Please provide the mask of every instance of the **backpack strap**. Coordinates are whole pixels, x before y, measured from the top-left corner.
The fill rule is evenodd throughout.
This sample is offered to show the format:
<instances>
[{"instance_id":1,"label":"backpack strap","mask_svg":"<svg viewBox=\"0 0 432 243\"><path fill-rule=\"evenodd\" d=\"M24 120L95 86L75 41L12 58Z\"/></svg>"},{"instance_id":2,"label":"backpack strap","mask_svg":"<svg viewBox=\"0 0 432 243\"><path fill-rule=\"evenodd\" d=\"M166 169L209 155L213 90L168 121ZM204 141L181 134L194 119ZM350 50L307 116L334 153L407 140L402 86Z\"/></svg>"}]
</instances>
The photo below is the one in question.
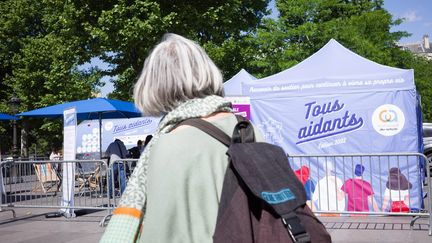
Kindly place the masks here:
<instances>
[{"instance_id":1,"label":"backpack strap","mask_svg":"<svg viewBox=\"0 0 432 243\"><path fill-rule=\"evenodd\" d=\"M183 121L179 123L174 127L177 127L183 125L188 125L197 128L211 136L225 145L225 146L229 147L231 145L232 141L231 137L229 136L219 128L214 125L211 123L204 120L200 118L191 118ZM243 122L250 123L244 117L237 115L236 114L236 118L238 122L237 126L239 125L238 124ZM235 142L238 139L242 140L245 136L243 131L241 130L238 135L238 138L234 139ZM246 127L248 126L244 126L242 127Z\"/></svg>"},{"instance_id":2,"label":"backpack strap","mask_svg":"<svg viewBox=\"0 0 432 243\"><path fill-rule=\"evenodd\" d=\"M255 137L254 130L252 124L247 120L243 118L242 120L237 119L239 120L235 127L233 131L232 140L233 143L251 143L256 142ZM236 116L239 117L241 116Z\"/></svg>"},{"instance_id":3,"label":"backpack strap","mask_svg":"<svg viewBox=\"0 0 432 243\"><path fill-rule=\"evenodd\" d=\"M301 223L299 217L293 212L288 213L290 214L285 215L281 215L282 221L288 232L294 242L304 243L311 242L311 238L309 233L307 232Z\"/></svg>"},{"instance_id":4,"label":"backpack strap","mask_svg":"<svg viewBox=\"0 0 432 243\"><path fill-rule=\"evenodd\" d=\"M227 134L217 127L209 122L206 121L199 118L192 118L183 121L178 124L177 126L183 125L187 125L195 127L206 133L222 143L226 146L228 147L231 143L231 139Z\"/></svg>"}]
</instances>

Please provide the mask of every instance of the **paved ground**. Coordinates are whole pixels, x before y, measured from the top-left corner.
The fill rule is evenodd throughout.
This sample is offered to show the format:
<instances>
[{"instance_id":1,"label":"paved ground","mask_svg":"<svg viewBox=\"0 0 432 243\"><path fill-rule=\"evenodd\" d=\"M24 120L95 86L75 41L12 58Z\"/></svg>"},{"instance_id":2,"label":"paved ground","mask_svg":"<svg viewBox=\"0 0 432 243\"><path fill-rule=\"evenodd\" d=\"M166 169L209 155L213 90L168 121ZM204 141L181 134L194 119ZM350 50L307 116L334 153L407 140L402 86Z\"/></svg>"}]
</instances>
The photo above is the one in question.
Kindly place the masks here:
<instances>
[{"instance_id":1,"label":"paved ground","mask_svg":"<svg viewBox=\"0 0 432 243\"><path fill-rule=\"evenodd\" d=\"M46 218L45 215L48 212L54 212L57 210L37 209L16 209L16 219L12 219L12 213L6 211L0 212L0 242L5 243L13 243L17 242L26 243L45 243L68 242L73 243L98 242L104 230L99 224L100 220L107 214L107 211L94 212L82 215L75 218L67 219L63 217L53 218Z\"/></svg>"},{"instance_id":2,"label":"paved ground","mask_svg":"<svg viewBox=\"0 0 432 243\"><path fill-rule=\"evenodd\" d=\"M432 236L428 236L428 220L424 218L417 220L412 230L410 226L411 217L399 217L395 216L391 217L373 216L371 217L321 217L321 219L330 233L334 242L348 242L352 243L363 242L374 242L378 243L391 242L411 242L415 243L432 242Z\"/></svg>"},{"instance_id":3,"label":"paved ground","mask_svg":"<svg viewBox=\"0 0 432 243\"><path fill-rule=\"evenodd\" d=\"M98 225L100 221L107 213L107 211L77 211L83 214L71 219L66 219L62 217L56 218L45 218L46 212L55 212L55 210L45 209L24 209L16 208L17 217L13 220L11 212L4 211L0 213L0 242L4 242L13 243L17 242L26 243L49 243L62 242L75 243L98 242L105 229ZM432 242L432 236L428 236L428 219L419 219L415 224L414 229L410 229L410 217L377 217L322 217L320 218L326 226L331 234L334 242L348 242L352 243L359 242L413 242L417 243L428 242Z\"/></svg>"}]
</instances>

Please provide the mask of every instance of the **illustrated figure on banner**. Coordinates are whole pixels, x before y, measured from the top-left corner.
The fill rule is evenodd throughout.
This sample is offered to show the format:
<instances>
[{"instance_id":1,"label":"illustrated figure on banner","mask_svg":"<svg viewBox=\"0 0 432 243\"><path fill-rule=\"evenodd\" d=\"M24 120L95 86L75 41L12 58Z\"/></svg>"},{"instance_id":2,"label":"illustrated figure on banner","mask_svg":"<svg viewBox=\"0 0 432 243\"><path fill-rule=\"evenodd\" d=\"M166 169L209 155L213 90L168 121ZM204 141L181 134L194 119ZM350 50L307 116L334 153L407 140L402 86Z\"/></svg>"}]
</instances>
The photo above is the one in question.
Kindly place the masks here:
<instances>
[{"instance_id":1,"label":"illustrated figure on banner","mask_svg":"<svg viewBox=\"0 0 432 243\"><path fill-rule=\"evenodd\" d=\"M379 211L379 207L373 197L374 193L373 189L370 183L364 180L363 174L365 170L364 166L360 164L356 164L354 172L355 177L346 181L340 189L347 194L348 200L348 204L347 209L348 211L369 212L369 202L373 207L374 211Z\"/></svg>"},{"instance_id":2,"label":"illustrated figure on banner","mask_svg":"<svg viewBox=\"0 0 432 243\"><path fill-rule=\"evenodd\" d=\"M408 205L410 205L409 200L409 195L410 195L409 191L412 187L412 185L401 171L398 167L394 167L389 170L388 180L386 183L386 189L384 193L384 197L382 207L382 211L401 212L410 212ZM387 209L389 202L391 202L390 208L388 211Z\"/></svg>"},{"instance_id":3,"label":"illustrated figure on banner","mask_svg":"<svg viewBox=\"0 0 432 243\"><path fill-rule=\"evenodd\" d=\"M327 162L327 166L324 162L323 167L326 171L326 175L318 181L317 185L313 194L312 199L315 203L319 210L324 211L344 211L345 207L345 197L344 193L340 189L343 184L342 180L338 178L331 162Z\"/></svg>"},{"instance_id":4,"label":"illustrated figure on banner","mask_svg":"<svg viewBox=\"0 0 432 243\"><path fill-rule=\"evenodd\" d=\"M282 130L282 123L271 118L266 121L258 125L258 128L263 132L265 140L268 142L279 145L283 143Z\"/></svg>"},{"instance_id":5,"label":"illustrated figure on banner","mask_svg":"<svg viewBox=\"0 0 432 243\"><path fill-rule=\"evenodd\" d=\"M297 178L301 181L304 186L306 193L306 202L308 206L312 209L313 209L312 196L315 190L315 184L310 178L310 170L308 166L303 165L301 168L295 171L294 172Z\"/></svg>"}]
</instances>

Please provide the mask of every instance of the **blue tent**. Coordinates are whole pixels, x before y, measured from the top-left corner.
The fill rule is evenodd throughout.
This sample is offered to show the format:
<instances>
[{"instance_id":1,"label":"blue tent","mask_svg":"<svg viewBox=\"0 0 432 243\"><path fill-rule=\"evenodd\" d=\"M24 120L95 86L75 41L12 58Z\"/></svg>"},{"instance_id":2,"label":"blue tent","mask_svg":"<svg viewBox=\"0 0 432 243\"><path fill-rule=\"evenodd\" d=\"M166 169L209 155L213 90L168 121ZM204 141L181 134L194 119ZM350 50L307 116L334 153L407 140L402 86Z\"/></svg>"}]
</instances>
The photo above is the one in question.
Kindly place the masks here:
<instances>
[{"instance_id":1,"label":"blue tent","mask_svg":"<svg viewBox=\"0 0 432 243\"><path fill-rule=\"evenodd\" d=\"M86 120L99 119L99 131L102 131L102 119L113 118L126 118L141 117L141 111L137 110L133 103L124 101L101 98L93 98L95 99L82 100L64 103L38 109L17 114L17 116L33 117L62 118L64 110L70 108L75 108L77 113L77 119L82 120ZM102 132L99 132L99 145L100 157L102 157Z\"/></svg>"},{"instance_id":2,"label":"blue tent","mask_svg":"<svg viewBox=\"0 0 432 243\"><path fill-rule=\"evenodd\" d=\"M15 116L3 113L0 113L0 120L19 120L19 118Z\"/></svg>"},{"instance_id":3,"label":"blue tent","mask_svg":"<svg viewBox=\"0 0 432 243\"><path fill-rule=\"evenodd\" d=\"M243 83L246 83L253 80L256 80L256 78L243 69L242 68L239 72L230 79L225 82L224 85L225 96L242 96L242 87Z\"/></svg>"},{"instance_id":4,"label":"blue tent","mask_svg":"<svg viewBox=\"0 0 432 243\"><path fill-rule=\"evenodd\" d=\"M280 145L288 154L323 154L421 152L422 145L420 141L421 115L419 99L414 82L413 70L408 70L385 66L359 56L332 39L316 53L295 66L279 73L259 80L247 82L243 86L243 93L250 96L251 104L251 119L261 130L267 141ZM387 181L389 171L378 168L379 161L371 161L371 163L364 164L366 171L374 176L374 180ZM419 208L421 197L421 189L415 176L412 176L412 206ZM409 161L400 166L402 173L412 175L416 174L417 161ZM323 175L323 167L316 161L312 161L311 168L315 177L317 169ZM338 165L337 171L346 170L348 175L355 169L351 166L342 167ZM380 181L374 181L374 186L378 186Z\"/></svg>"},{"instance_id":5,"label":"blue tent","mask_svg":"<svg viewBox=\"0 0 432 243\"><path fill-rule=\"evenodd\" d=\"M75 107L77 112L77 118L80 120L86 120L104 118L124 118L141 117L141 111L137 110L133 103L124 101L108 99L104 98L92 98L94 99L83 100L68 102L51 106L33 110L17 114L17 116L35 117L58 118L63 117L63 112L65 109Z\"/></svg>"}]
</instances>

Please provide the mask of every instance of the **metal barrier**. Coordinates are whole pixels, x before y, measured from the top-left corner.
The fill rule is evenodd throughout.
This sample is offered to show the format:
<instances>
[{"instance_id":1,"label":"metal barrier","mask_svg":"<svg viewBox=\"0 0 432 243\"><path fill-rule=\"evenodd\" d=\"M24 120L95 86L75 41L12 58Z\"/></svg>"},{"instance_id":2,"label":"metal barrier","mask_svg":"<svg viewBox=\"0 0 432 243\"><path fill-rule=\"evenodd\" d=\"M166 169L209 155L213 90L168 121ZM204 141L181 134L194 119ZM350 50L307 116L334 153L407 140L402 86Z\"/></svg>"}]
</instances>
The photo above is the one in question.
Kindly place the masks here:
<instances>
[{"instance_id":1,"label":"metal barrier","mask_svg":"<svg viewBox=\"0 0 432 243\"><path fill-rule=\"evenodd\" d=\"M3 182L5 191L5 195L0 198L0 212L5 208L52 208L64 210L87 209L108 209L110 214L115 205L114 202L108 195L107 190L108 186L107 173L108 169L106 163L102 160L79 160L61 161L39 160L37 161L4 161L0 163L0 169L3 175ZM75 215L72 214L65 217L72 217Z\"/></svg>"},{"instance_id":2,"label":"metal barrier","mask_svg":"<svg viewBox=\"0 0 432 243\"><path fill-rule=\"evenodd\" d=\"M132 173L136 165L137 159L122 159L120 160L116 160L109 164L108 172L107 177L107 194L112 201L113 209L117 206L120 199L126 187L128 178ZM111 211L100 221L100 226L106 226L107 223L112 215Z\"/></svg>"},{"instance_id":3,"label":"metal barrier","mask_svg":"<svg viewBox=\"0 0 432 243\"><path fill-rule=\"evenodd\" d=\"M432 193L430 172L431 162L421 153L381 153L375 154L288 155L288 159L296 174L303 183L307 192L308 204L316 214L336 214L341 216L358 215L395 215L414 216L411 225L420 217L427 217L429 221L429 235L432 235L432 204L431 197ZM133 169L132 163L137 159L123 159L112 162L109 166L102 160L46 161L5 161L0 164L0 169L3 175L6 194L0 198L0 212L16 207L29 208L86 209L107 209L108 213L99 225L104 226L111 215L112 210L116 207L126 185L128 176L132 173ZM73 205L63 205L64 193L60 192L66 182L72 189ZM71 168L63 164L73 164L75 168L73 173L62 170ZM388 186L396 181L399 191ZM390 181L390 174L392 170L397 172L393 176L394 181ZM428 196L423 200L423 191L428 191ZM402 187L407 184L412 184L408 189Z\"/></svg>"},{"instance_id":4,"label":"metal barrier","mask_svg":"<svg viewBox=\"0 0 432 243\"><path fill-rule=\"evenodd\" d=\"M336 216L365 215L396 215L413 216L411 227L419 217L425 217L429 219L429 235L432 235L432 193L430 171L431 162L421 153L378 153L376 154L350 154L308 155L289 155L288 160L296 175L302 182L306 191L307 203L315 213Z\"/></svg>"}]
</instances>

